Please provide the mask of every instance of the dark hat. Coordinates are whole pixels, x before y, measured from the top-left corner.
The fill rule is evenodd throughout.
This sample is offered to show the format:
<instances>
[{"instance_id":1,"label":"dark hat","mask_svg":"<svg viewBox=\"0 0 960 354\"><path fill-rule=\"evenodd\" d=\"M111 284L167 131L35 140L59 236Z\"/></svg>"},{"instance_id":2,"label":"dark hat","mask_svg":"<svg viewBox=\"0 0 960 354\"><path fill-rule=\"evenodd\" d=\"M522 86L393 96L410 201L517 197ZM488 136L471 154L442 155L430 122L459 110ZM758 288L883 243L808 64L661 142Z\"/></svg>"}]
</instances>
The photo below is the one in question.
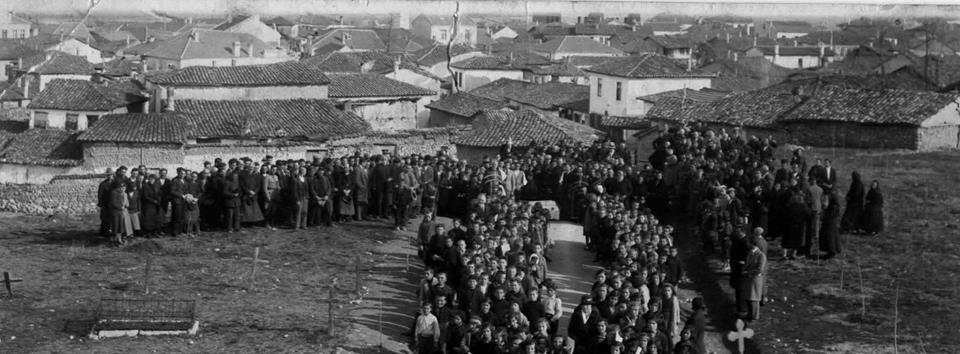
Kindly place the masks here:
<instances>
[{"instance_id":1,"label":"dark hat","mask_svg":"<svg viewBox=\"0 0 960 354\"><path fill-rule=\"evenodd\" d=\"M588 295L583 295L581 298L580 304L583 305L593 305L594 303L592 296Z\"/></svg>"},{"instance_id":2,"label":"dark hat","mask_svg":"<svg viewBox=\"0 0 960 354\"><path fill-rule=\"evenodd\" d=\"M694 310L704 309L706 308L703 297L697 297L693 299L692 304Z\"/></svg>"}]
</instances>

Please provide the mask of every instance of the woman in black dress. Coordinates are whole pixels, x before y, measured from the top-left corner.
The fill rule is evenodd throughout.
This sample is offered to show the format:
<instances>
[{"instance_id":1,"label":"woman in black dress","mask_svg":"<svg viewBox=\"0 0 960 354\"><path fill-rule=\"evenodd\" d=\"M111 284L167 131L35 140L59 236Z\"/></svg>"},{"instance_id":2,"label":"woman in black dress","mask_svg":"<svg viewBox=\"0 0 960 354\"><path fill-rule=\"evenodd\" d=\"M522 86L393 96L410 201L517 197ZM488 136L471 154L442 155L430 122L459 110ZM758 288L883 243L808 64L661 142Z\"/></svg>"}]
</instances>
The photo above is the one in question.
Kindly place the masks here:
<instances>
[{"instance_id":1,"label":"woman in black dress","mask_svg":"<svg viewBox=\"0 0 960 354\"><path fill-rule=\"evenodd\" d=\"M843 214L840 230L844 233L854 233L859 232L862 228L860 223L864 207L864 186L859 172L855 171L852 174L851 183L846 196L846 208Z\"/></svg>"},{"instance_id":2,"label":"woman in black dress","mask_svg":"<svg viewBox=\"0 0 960 354\"><path fill-rule=\"evenodd\" d=\"M864 209L862 225L865 232L870 235L875 235L878 233L883 231L884 227L883 205L884 203L882 194L879 187L879 183L877 180L873 180L870 189L866 195L866 204Z\"/></svg>"}]
</instances>

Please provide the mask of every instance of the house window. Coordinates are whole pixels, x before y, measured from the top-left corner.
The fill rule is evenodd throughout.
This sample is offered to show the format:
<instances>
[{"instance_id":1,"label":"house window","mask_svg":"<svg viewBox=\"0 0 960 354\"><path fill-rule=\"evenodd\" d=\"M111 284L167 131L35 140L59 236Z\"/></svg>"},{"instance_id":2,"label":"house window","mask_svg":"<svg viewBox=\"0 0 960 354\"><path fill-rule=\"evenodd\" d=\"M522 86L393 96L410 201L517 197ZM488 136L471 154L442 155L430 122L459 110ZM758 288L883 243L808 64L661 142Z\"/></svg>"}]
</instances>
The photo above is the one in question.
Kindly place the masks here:
<instances>
[{"instance_id":1,"label":"house window","mask_svg":"<svg viewBox=\"0 0 960 354\"><path fill-rule=\"evenodd\" d=\"M597 80L597 97L602 97L602 80L603 79L599 78Z\"/></svg>"},{"instance_id":2,"label":"house window","mask_svg":"<svg viewBox=\"0 0 960 354\"><path fill-rule=\"evenodd\" d=\"M35 112L34 121L34 128L38 128L42 129L48 127L48 113L46 112Z\"/></svg>"},{"instance_id":3,"label":"house window","mask_svg":"<svg viewBox=\"0 0 960 354\"><path fill-rule=\"evenodd\" d=\"M447 30L441 30L441 41L446 41L447 39Z\"/></svg>"},{"instance_id":4,"label":"house window","mask_svg":"<svg viewBox=\"0 0 960 354\"><path fill-rule=\"evenodd\" d=\"M471 32L468 30L467 29L464 33L464 41L469 41L469 40L471 37Z\"/></svg>"},{"instance_id":5,"label":"house window","mask_svg":"<svg viewBox=\"0 0 960 354\"><path fill-rule=\"evenodd\" d=\"M802 58L798 58L798 68L802 68L804 67L803 63L803 59Z\"/></svg>"},{"instance_id":6,"label":"house window","mask_svg":"<svg viewBox=\"0 0 960 354\"><path fill-rule=\"evenodd\" d=\"M622 84L621 82L617 82L616 85L616 100L619 101L621 100L622 88Z\"/></svg>"},{"instance_id":7,"label":"house window","mask_svg":"<svg viewBox=\"0 0 960 354\"><path fill-rule=\"evenodd\" d=\"M97 121L99 117L100 116L94 115L88 115L86 116L87 122L87 129L88 129L94 125Z\"/></svg>"},{"instance_id":8,"label":"house window","mask_svg":"<svg viewBox=\"0 0 960 354\"><path fill-rule=\"evenodd\" d=\"M78 128L79 114L72 113L68 113L66 116L65 127L66 130L77 130Z\"/></svg>"},{"instance_id":9,"label":"house window","mask_svg":"<svg viewBox=\"0 0 960 354\"><path fill-rule=\"evenodd\" d=\"M8 31L6 30L2 30L0 37L2 37L2 39L7 39L8 35Z\"/></svg>"},{"instance_id":10,"label":"house window","mask_svg":"<svg viewBox=\"0 0 960 354\"><path fill-rule=\"evenodd\" d=\"M217 138L198 138L197 140L197 144L221 144L221 139Z\"/></svg>"}]
</instances>

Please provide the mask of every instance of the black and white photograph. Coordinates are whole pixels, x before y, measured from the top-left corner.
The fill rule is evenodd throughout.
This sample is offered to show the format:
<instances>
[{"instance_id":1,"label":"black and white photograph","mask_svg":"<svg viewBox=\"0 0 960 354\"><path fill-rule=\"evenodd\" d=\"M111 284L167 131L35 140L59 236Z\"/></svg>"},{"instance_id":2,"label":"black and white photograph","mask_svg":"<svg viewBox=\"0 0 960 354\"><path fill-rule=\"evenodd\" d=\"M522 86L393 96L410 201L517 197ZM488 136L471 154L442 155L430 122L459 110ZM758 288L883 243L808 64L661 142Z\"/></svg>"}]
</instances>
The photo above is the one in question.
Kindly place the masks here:
<instances>
[{"instance_id":1,"label":"black and white photograph","mask_svg":"<svg viewBox=\"0 0 960 354\"><path fill-rule=\"evenodd\" d=\"M960 5L947 2L839 1L405 0L5 0L0 12L0 353L661 354L857 354L960 353Z\"/></svg>"}]
</instances>

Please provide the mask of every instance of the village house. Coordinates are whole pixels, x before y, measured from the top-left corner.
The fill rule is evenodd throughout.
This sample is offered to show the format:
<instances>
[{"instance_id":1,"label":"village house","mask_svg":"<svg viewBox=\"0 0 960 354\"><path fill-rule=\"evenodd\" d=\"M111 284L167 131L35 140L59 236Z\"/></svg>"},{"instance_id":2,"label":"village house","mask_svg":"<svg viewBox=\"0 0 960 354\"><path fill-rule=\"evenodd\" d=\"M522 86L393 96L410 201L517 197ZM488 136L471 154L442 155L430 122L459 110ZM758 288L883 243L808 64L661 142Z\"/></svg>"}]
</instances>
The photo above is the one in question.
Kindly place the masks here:
<instances>
[{"instance_id":1,"label":"village house","mask_svg":"<svg viewBox=\"0 0 960 354\"><path fill-rule=\"evenodd\" d=\"M824 69L828 71L840 74L853 75L881 74L892 73L904 68L916 65L922 62L921 58L915 56L908 52L903 53L899 52L891 52L864 45L861 45L851 50L840 60L828 63Z\"/></svg>"},{"instance_id":2,"label":"village house","mask_svg":"<svg viewBox=\"0 0 960 354\"><path fill-rule=\"evenodd\" d=\"M62 38L58 36L46 34L42 34L24 40L23 44L36 50L45 52L50 51L57 51L86 58L86 60L92 63L100 63L104 61L102 53L99 49L94 47L89 43L81 41L75 38L68 37Z\"/></svg>"},{"instance_id":3,"label":"village house","mask_svg":"<svg viewBox=\"0 0 960 354\"><path fill-rule=\"evenodd\" d=\"M513 111L493 110L484 111L473 120L471 130L464 132L453 138L459 159L473 162L480 161L485 157L491 157L498 154L501 147L511 140L515 146L521 147L527 146L532 142L553 144L563 142L573 145L577 143L590 144L604 136L601 132L581 124L556 117L546 116L530 110Z\"/></svg>"},{"instance_id":4,"label":"village house","mask_svg":"<svg viewBox=\"0 0 960 354\"><path fill-rule=\"evenodd\" d=\"M454 28L452 16L443 16L423 15L423 14L413 19L410 24L410 30L413 34L429 38L441 43L447 43L452 40L455 43L473 46L477 43L477 25L468 17L462 17L458 20L457 29ZM454 38L454 32L456 32L456 37Z\"/></svg>"},{"instance_id":5,"label":"village house","mask_svg":"<svg viewBox=\"0 0 960 354\"><path fill-rule=\"evenodd\" d=\"M804 103L780 117L784 129L794 142L805 145L833 147L904 149L925 151L960 147L960 92L940 93L919 91L846 89L829 86L815 91Z\"/></svg>"},{"instance_id":6,"label":"village house","mask_svg":"<svg viewBox=\"0 0 960 354\"><path fill-rule=\"evenodd\" d=\"M309 52L309 56L313 56L324 55L335 52L385 51L387 49L386 45L373 29L342 28L333 28L321 33L314 39L310 43Z\"/></svg>"},{"instance_id":7,"label":"village house","mask_svg":"<svg viewBox=\"0 0 960 354\"><path fill-rule=\"evenodd\" d=\"M378 35L387 48L385 52L392 55L404 55L417 52L438 43L429 38L415 35L408 30L403 28L387 27L385 28L373 28L374 32Z\"/></svg>"},{"instance_id":8,"label":"village house","mask_svg":"<svg viewBox=\"0 0 960 354\"><path fill-rule=\"evenodd\" d=\"M49 82L56 79L88 80L96 71L93 64L82 57L54 51L49 51L17 60L16 66L11 66L9 71L13 79L20 81L20 85L31 85L36 82L36 92L29 92L34 95L44 90ZM26 75L36 80L18 80Z\"/></svg>"},{"instance_id":9,"label":"village house","mask_svg":"<svg viewBox=\"0 0 960 354\"><path fill-rule=\"evenodd\" d=\"M0 133L0 183L29 184L47 184L56 177L62 175L79 173L82 169L82 152L80 144L76 140L79 132L54 129L31 129L15 134L6 134Z\"/></svg>"},{"instance_id":10,"label":"village house","mask_svg":"<svg viewBox=\"0 0 960 354\"><path fill-rule=\"evenodd\" d=\"M586 69L590 83L590 113L600 115L623 116L643 116L651 106L639 97L661 92L687 88L696 90L711 86L711 81L716 75L701 72L697 70L687 70L677 65L674 60L657 54L642 54L640 55L613 59L605 63Z\"/></svg>"},{"instance_id":11,"label":"village house","mask_svg":"<svg viewBox=\"0 0 960 354\"><path fill-rule=\"evenodd\" d=\"M10 71L18 69L21 66L22 58L34 56L41 53L41 52L30 47L22 44L9 41L0 43L0 69L3 69L0 73L0 81L7 81L10 76Z\"/></svg>"},{"instance_id":12,"label":"village house","mask_svg":"<svg viewBox=\"0 0 960 354\"><path fill-rule=\"evenodd\" d=\"M810 23L803 21L777 21L770 20L766 21L763 21L757 30L758 34L765 37L778 39L783 38L796 38L805 36L815 31L813 27Z\"/></svg>"},{"instance_id":13,"label":"village house","mask_svg":"<svg viewBox=\"0 0 960 354\"><path fill-rule=\"evenodd\" d=\"M468 91L494 81L501 79L523 80L524 76L525 66L511 55L506 56L496 55L481 55L455 62L450 64L456 89L460 91Z\"/></svg>"},{"instance_id":14,"label":"village house","mask_svg":"<svg viewBox=\"0 0 960 354\"><path fill-rule=\"evenodd\" d=\"M277 16L272 18L261 21L266 25L279 33L284 36L288 39L293 39L298 37L299 33L299 25L288 19L281 16Z\"/></svg>"},{"instance_id":15,"label":"village house","mask_svg":"<svg viewBox=\"0 0 960 354\"><path fill-rule=\"evenodd\" d=\"M256 14L248 15L235 16L223 23L213 28L215 30L236 33L243 33L251 35L263 42L269 45L277 46L281 44L281 33L272 27L262 22L260 16Z\"/></svg>"},{"instance_id":16,"label":"village house","mask_svg":"<svg viewBox=\"0 0 960 354\"><path fill-rule=\"evenodd\" d=\"M147 88L151 93L151 112L157 112L164 108L163 104L169 104L173 101L186 99L201 100L236 101L278 99L327 99L330 80L322 71L312 66L297 62L286 62L274 64L227 67L209 67L201 66L189 67L172 71L152 73L145 77Z\"/></svg>"},{"instance_id":17,"label":"village house","mask_svg":"<svg viewBox=\"0 0 960 354\"><path fill-rule=\"evenodd\" d=\"M26 107L31 111L29 128L50 128L80 131L85 130L96 123L99 118L105 114L112 113L143 112L145 104L148 99L142 91L140 86L133 82L114 82L101 78L98 83L91 80L76 80L56 79L48 83L46 88L36 95Z\"/></svg>"},{"instance_id":18,"label":"village house","mask_svg":"<svg viewBox=\"0 0 960 354\"><path fill-rule=\"evenodd\" d=\"M436 92L442 92L443 79L412 63L401 55L393 55L376 51L368 51L366 52L337 52L322 56L317 56L304 59L301 63L313 66L323 72L358 73L376 73L398 81L421 87Z\"/></svg>"},{"instance_id":19,"label":"village house","mask_svg":"<svg viewBox=\"0 0 960 354\"><path fill-rule=\"evenodd\" d=\"M783 143L788 138L777 123L778 117L794 108L803 100L801 96L779 87L734 93L718 98L709 96L702 98L692 95L685 97L671 96L659 98L644 118L654 123L662 123L672 126L677 126L694 122L700 122L717 131L724 130L731 134L735 130L743 134L746 139L752 136L763 138L771 136Z\"/></svg>"},{"instance_id":20,"label":"village house","mask_svg":"<svg viewBox=\"0 0 960 354\"><path fill-rule=\"evenodd\" d=\"M413 129L428 126L429 112L425 106L438 96L436 92L388 78L382 75L370 73L327 73L330 79L329 98L338 102L338 107L342 107L344 111L355 114L365 120L374 130L392 131Z\"/></svg>"},{"instance_id":21,"label":"village house","mask_svg":"<svg viewBox=\"0 0 960 354\"><path fill-rule=\"evenodd\" d=\"M490 36L492 40L502 39L500 38L512 40L518 37L519 33L515 30L509 26L498 26L495 28L490 29Z\"/></svg>"},{"instance_id":22,"label":"village house","mask_svg":"<svg viewBox=\"0 0 960 354\"><path fill-rule=\"evenodd\" d=\"M28 38L37 35L37 28L29 21L19 17L11 12L6 12L4 13L0 13L0 39L9 39Z\"/></svg>"},{"instance_id":23,"label":"village house","mask_svg":"<svg viewBox=\"0 0 960 354\"><path fill-rule=\"evenodd\" d=\"M721 37L714 37L698 44L695 50L697 58L701 64L708 64L721 59L733 60L739 57L744 57L747 50L759 46L772 46L779 43L774 39L765 37L753 36L744 36L740 35L734 36L726 34Z\"/></svg>"},{"instance_id":24,"label":"village house","mask_svg":"<svg viewBox=\"0 0 960 354\"><path fill-rule=\"evenodd\" d=\"M50 34L56 36L63 38L69 38L76 39L88 44L95 42L90 29L85 23L79 22L63 22L56 26Z\"/></svg>"},{"instance_id":25,"label":"village house","mask_svg":"<svg viewBox=\"0 0 960 354\"><path fill-rule=\"evenodd\" d=\"M831 49L841 58L845 57L852 51L862 46L869 46L872 44L878 44L875 37L876 33L869 35L858 31L848 30L843 30L839 31L818 31L810 33L804 36L795 38L800 45L811 46L818 46L822 44Z\"/></svg>"},{"instance_id":26,"label":"village house","mask_svg":"<svg viewBox=\"0 0 960 354\"><path fill-rule=\"evenodd\" d=\"M763 57L741 57L735 54L733 59L719 59L700 67L700 71L717 74L716 78L712 79L712 89L735 92L753 90L773 85L782 82L790 75L796 72L796 70L784 68Z\"/></svg>"},{"instance_id":27,"label":"village house","mask_svg":"<svg viewBox=\"0 0 960 354\"><path fill-rule=\"evenodd\" d=\"M561 14L557 12L550 13L537 13L531 14L530 22L536 25L540 25L552 23L557 23L561 22L562 18Z\"/></svg>"},{"instance_id":28,"label":"village house","mask_svg":"<svg viewBox=\"0 0 960 354\"><path fill-rule=\"evenodd\" d=\"M539 84L550 82L558 82L571 83L579 85L588 85L588 79L586 73L569 61L565 61L560 63L545 65L530 65L524 72L524 80Z\"/></svg>"},{"instance_id":29,"label":"village house","mask_svg":"<svg viewBox=\"0 0 960 354\"><path fill-rule=\"evenodd\" d=\"M532 110L542 114L559 117L562 106L574 102L589 99L589 87L566 82L550 82L539 84L524 81L501 79L475 89L469 92L477 96L500 102L515 110Z\"/></svg>"},{"instance_id":30,"label":"village house","mask_svg":"<svg viewBox=\"0 0 960 354\"><path fill-rule=\"evenodd\" d=\"M474 57L483 55L483 53L465 45L455 44L450 47L450 54L449 59L446 44L436 43L432 45L410 54L409 56L417 65L438 77L447 77L451 75L447 67L448 62L457 62Z\"/></svg>"},{"instance_id":31,"label":"village house","mask_svg":"<svg viewBox=\"0 0 960 354\"><path fill-rule=\"evenodd\" d=\"M836 54L831 50L822 45L814 47L786 46L782 46L778 45L771 46L760 46L752 48L746 51L745 55L749 57L763 57L771 61L775 64L786 68L797 69L817 68L821 67L827 63L832 62Z\"/></svg>"},{"instance_id":32,"label":"village house","mask_svg":"<svg viewBox=\"0 0 960 354\"><path fill-rule=\"evenodd\" d=\"M611 57L618 56L623 56L626 54L618 49L609 46L585 36L563 36L533 47L531 51L544 56L551 60L560 60L574 56L588 56L592 57L607 56Z\"/></svg>"},{"instance_id":33,"label":"village house","mask_svg":"<svg viewBox=\"0 0 960 354\"><path fill-rule=\"evenodd\" d=\"M688 38L675 36L651 36L644 39L643 43L644 51L647 52L660 54L672 59L683 60L690 60L692 56L694 45Z\"/></svg>"},{"instance_id":34,"label":"village house","mask_svg":"<svg viewBox=\"0 0 960 354\"><path fill-rule=\"evenodd\" d=\"M585 36L589 38L605 45L609 45L613 36L617 34L618 26L607 25L599 23L582 23L574 26L571 33L572 35Z\"/></svg>"},{"instance_id":35,"label":"village house","mask_svg":"<svg viewBox=\"0 0 960 354\"><path fill-rule=\"evenodd\" d=\"M444 97L438 100L432 102L425 106L430 110L428 126L433 127L442 127L469 124L482 112L486 110L496 110L509 109L508 104L480 96L467 92L459 92Z\"/></svg>"},{"instance_id":36,"label":"village house","mask_svg":"<svg viewBox=\"0 0 960 354\"><path fill-rule=\"evenodd\" d=\"M281 50L268 45L259 39L249 34L200 29L196 29L161 42L153 49L142 55L143 60L147 65L147 70L156 70L175 69L193 66L236 66L266 64L290 61L295 59Z\"/></svg>"}]
</instances>

